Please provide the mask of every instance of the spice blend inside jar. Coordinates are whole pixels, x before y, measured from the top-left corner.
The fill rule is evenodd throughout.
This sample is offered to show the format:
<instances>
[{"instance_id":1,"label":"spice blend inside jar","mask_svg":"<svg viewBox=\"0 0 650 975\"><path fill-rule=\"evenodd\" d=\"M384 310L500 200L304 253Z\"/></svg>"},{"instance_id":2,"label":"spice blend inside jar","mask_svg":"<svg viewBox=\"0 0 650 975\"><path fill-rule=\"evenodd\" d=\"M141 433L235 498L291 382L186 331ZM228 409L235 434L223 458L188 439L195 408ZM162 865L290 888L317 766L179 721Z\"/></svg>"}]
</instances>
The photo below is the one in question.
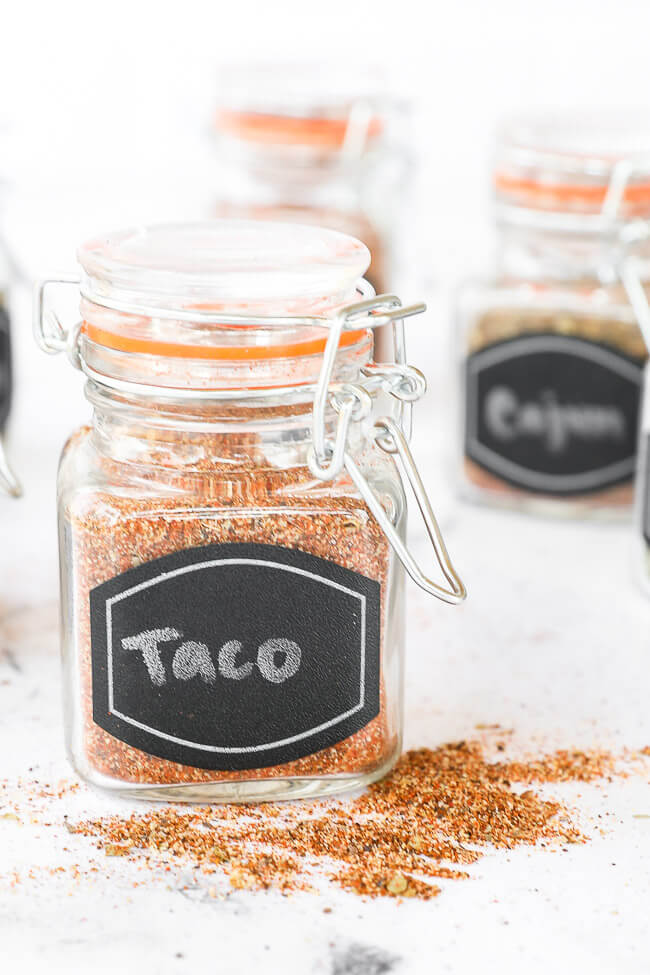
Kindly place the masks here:
<instances>
[{"instance_id":1,"label":"spice blend inside jar","mask_svg":"<svg viewBox=\"0 0 650 975\"><path fill-rule=\"evenodd\" d=\"M610 513L630 510L636 462L642 373L647 351L619 273L622 259L634 256L644 288L650 279L650 249L644 237L629 232L650 218L650 167L636 163L644 131L619 124L573 122L516 124L503 130L497 149L494 183L500 241L498 264L493 280L466 285L458 301L462 364L462 486L465 496L494 504L562 514Z\"/></svg>"},{"instance_id":2,"label":"spice blend inside jar","mask_svg":"<svg viewBox=\"0 0 650 975\"><path fill-rule=\"evenodd\" d=\"M408 450L396 422L387 416L373 425L374 402L393 389L395 401L412 396L413 369L382 371L372 357L372 310L378 302L359 293L369 254L362 243L329 230L268 223L216 221L212 224L153 228L99 238L80 249L82 305L75 356L86 375L94 422L73 435L63 454L59 483L67 739L70 756L79 773L94 785L151 798L198 799L257 799L330 793L374 780L392 766L400 752L402 719L403 579L405 499L391 449ZM454 603L465 591L441 559L451 590L429 589ZM381 323L410 311L382 307Z\"/></svg>"}]
</instances>

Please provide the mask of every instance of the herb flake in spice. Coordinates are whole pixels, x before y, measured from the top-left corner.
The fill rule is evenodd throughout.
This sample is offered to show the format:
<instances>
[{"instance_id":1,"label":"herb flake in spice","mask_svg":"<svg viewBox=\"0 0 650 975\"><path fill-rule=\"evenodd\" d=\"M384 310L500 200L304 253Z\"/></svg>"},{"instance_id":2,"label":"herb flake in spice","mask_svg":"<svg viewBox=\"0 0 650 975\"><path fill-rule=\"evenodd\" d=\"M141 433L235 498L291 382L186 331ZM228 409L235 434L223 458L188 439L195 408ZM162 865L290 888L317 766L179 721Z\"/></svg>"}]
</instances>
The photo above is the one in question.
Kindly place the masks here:
<instances>
[{"instance_id":1,"label":"herb flake in spice","mask_svg":"<svg viewBox=\"0 0 650 975\"><path fill-rule=\"evenodd\" d=\"M562 750L536 759L490 762L482 743L464 741L433 749L423 748L405 753L392 773L354 800L279 805L198 807L184 812L169 806L125 818L117 816L79 823L77 833L94 838L109 856L116 848L132 857L144 857L152 869L190 863L203 874L220 876L237 890L276 889L284 893L313 890L325 881L362 896L430 899L442 892L437 880L469 878L467 868L491 849L548 843L551 849L587 841L560 802L542 797L530 788L516 789L533 783L594 782L617 774L617 760L607 751Z\"/></svg>"}]
</instances>

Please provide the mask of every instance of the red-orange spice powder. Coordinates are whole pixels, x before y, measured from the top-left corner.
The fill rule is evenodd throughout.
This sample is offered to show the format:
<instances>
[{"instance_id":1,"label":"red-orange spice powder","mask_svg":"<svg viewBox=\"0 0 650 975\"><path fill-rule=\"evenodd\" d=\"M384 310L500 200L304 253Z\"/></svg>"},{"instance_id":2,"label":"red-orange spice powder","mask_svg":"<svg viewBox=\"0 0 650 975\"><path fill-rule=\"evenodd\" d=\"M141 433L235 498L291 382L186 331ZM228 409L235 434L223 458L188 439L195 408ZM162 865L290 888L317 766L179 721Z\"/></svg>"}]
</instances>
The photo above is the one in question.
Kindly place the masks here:
<instances>
[{"instance_id":1,"label":"red-orange spice powder","mask_svg":"<svg viewBox=\"0 0 650 975\"><path fill-rule=\"evenodd\" d=\"M543 798L530 788L517 792L515 783L583 781L591 782L615 775L618 762L609 752L566 750L531 760L490 762L480 742L459 742L432 749L425 748L405 753L392 773L352 802L305 803L280 805L201 807L182 812L172 806L125 818L118 816L80 823L74 831L94 838L106 855L142 858L154 869L190 862L205 878L206 886L226 878L232 888L256 890L274 888L286 893L312 889L319 876L348 891L364 896L412 897L427 900L441 893L437 879L461 879L469 876L464 867L480 859L490 847L505 848L538 844L554 849L587 842L564 807L555 800ZM208 886L214 897L218 887Z\"/></svg>"},{"instance_id":2,"label":"red-orange spice powder","mask_svg":"<svg viewBox=\"0 0 650 975\"><path fill-rule=\"evenodd\" d=\"M316 486L307 467L276 470L265 465L253 435L194 437L190 443L193 455L202 444L206 459L187 474L168 468L161 478L167 489L160 491L160 463L170 465L160 430L146 458L151 467L138 470L139 489L124 481L124 471L116 462L104 461L107 483L115 484L115 490L88 490L75 495L64 513L69 548L66 557L74 577L74 640L77 648L84 761L94 771L122 783L163 785L279 777L360 775L386 765L399 747L399 732L388 714L385 685L382 678L380 714L364 728L336 745L281 766L234 772L199 769L149 755L111 736L93 722L89 594L95 586L135 566L184 549L218 543L257 542L292 548L327 559L381 583L381 653L383 662L386 646L390 552L388 541L366 505L340 487ZM168 432L170 450L178 456L184 447L180 432ZM77 450L91 434L86 427L70 443ZM242 451L242 459L234 462L235 451ZM151 480L151 492L141 486ZM213 460L221 454L223 464Z\"/></svg>"}]
</instances>

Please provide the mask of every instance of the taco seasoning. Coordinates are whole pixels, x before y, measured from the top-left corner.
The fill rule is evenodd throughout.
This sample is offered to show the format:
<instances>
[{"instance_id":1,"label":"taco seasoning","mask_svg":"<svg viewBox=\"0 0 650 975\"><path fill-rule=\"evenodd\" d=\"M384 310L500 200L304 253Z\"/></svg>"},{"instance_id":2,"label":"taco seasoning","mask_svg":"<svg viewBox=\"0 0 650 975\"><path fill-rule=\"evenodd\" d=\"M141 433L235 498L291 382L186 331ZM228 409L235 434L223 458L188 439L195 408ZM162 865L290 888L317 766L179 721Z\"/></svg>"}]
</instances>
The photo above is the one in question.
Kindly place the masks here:
<instances>
[{"instance_id":1,"label":"taco seasoning","mask_svg":"<svg viewBox=\"0 0 650 975\"><path fill-rule=\"evenodd\" d=\"M371 253L371 263L366 276L378 295L393 290L403 262L404 236L401 228L406 201L407 173L412 164L406 148L409 105L384 91L381 80L366 76L340 78L333 84L331 72L304 66L261 65L256 68L229 68L222 80L213 130L217 149L217 216L292 221L328 227L362 239ZM389 329L375 331L376 361L386 361L392 352L392 337Z\"/></svg>"},{"instance_id":2,"label":"taco seasoning","mask_svg":"<svg viewBox=\"0 0 650 975\"><path fill-rule=\"evenodd\" d=\"M589 122L569 118L515 123L500 132L493 175L496 220L499 236L497 267L491 280L466 284L459 298L459 318L462 367L461 486L466 497L496 505L569 516L628 513L633 497L643 365L647 355L636 317L620 278L621 261L634 258L643 288L650 283L650 245L638 229L650 220L650 131L646 126L602 119Z\"/></svg>"},{"instance_id":3,"label":"taco seasoning","mask_svg":"<svg viewBox=\"0 0 650 975\"><path fill-rule=\"evenodd\" d=\"M411 402L425 389L420 372L402 363L383 371L372 362L372 327L396 322L397 358L402 360L402 319L424 309L366 297L367 248L359 241L330 230L267 222L217 221L208 224L153 227L101 236L81 246L81 322L68 330L44 306L51 280L40 284L36 319L42 343L65 343L72 361L85 372L93 422L72 435L62 455L59 489L66 735L70 759L81 776L93 785L146 798L185 800L257 800L333 793L375 780L392 766L400 753L402 721L403 567L428 591L453 604L465 597L425 497L427 526L449 588L425 579L405 547L406 502L393 454L413 465L405 434Z\"/></svg>"}]
</instances>

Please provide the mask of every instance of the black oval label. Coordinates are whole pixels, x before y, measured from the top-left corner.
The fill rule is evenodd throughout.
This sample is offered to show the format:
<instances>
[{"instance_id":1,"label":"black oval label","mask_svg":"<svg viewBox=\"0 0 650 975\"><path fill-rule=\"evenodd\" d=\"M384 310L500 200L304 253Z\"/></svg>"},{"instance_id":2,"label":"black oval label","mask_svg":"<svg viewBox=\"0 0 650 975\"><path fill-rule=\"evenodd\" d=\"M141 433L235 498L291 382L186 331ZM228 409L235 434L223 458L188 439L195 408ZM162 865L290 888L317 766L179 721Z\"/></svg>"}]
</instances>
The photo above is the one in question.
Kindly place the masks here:
<instances>
[{"instance_id":1,"label":"black oval label","mask_svg":"<svg viewBox=\"0 0 650 975\"><path fill-rule=\"evenodd\" d=\"M331 562L299 551L263 544L225 544L188 549L138 566L93 589L90 594L94 722L116 738L149 754L199 768L226 770L252 769L285 763L329 747L357 732L379 713L380 583Z\"/></svg>"},{"instance_id":2,"label":"black oval label","mask_svg":"<svg viewBox=\"0 0 650 975\"><path fill-rule=\"evenodd\" d=\"M511 485L533 492L560 495L588 493L633 480L635 468L642 370L642 362L597 343L566 336L536 334L497 343L468 357L466 372L465 446L467 457Z\"/></svg>"}]
</instances>

